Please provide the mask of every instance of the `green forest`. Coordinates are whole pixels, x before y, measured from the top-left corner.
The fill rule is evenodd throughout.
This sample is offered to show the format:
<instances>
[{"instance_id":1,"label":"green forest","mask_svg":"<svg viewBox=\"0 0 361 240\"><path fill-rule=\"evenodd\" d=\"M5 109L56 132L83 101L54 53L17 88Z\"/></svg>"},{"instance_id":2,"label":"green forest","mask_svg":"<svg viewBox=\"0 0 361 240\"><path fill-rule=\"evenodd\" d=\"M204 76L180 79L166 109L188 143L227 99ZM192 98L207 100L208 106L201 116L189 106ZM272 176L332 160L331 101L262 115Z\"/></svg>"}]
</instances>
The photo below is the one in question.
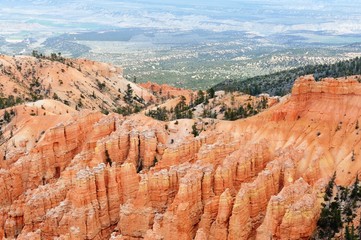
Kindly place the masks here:
<instances>
[{"instance_id":1,"label":"green forest","mask_svg":"<svg viewBox=\"0 0 361 240\"><path fill-rule=\"evenodd\" d=\"M306 75L313 74L316 80L327 77L341 77L361 74L361 58L358 57L353 59L342 61L332 64L309 65L288 70L282 71L267 75L258 76L246 79L234 79L226 80L212 87L216 90L239 91L253 95L257 95L261 93L267 93L273 96L282 96L290 93L294 82L298 77Z\"/></svg>"}]
</instances>

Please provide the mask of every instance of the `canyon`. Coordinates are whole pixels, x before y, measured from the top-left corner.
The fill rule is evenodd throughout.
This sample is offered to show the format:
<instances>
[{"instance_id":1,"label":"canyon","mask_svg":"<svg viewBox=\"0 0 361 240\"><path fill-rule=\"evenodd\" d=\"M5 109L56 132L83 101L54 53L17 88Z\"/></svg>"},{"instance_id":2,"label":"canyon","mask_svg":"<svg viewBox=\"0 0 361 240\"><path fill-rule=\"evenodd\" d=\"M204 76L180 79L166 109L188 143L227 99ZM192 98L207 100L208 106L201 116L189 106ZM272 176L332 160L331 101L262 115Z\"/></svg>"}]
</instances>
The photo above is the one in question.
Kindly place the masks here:
<instances>
[{"instance_id":1,"label":"canyon","mask_svg":"<svg viewBox=\"0 0 361 240\"><path fill-rule=\"evenodd\" d=\"M142 112L128 116L112 113L106 115L100 112L102 104L114 107L120 103L111 98L119 88L123 91L129 83L147 101L158 98L147 84L139 86L117 76L122 70L103 65L104 72L92 69L100 63L88 63L82 68L95 81L100 78L108 84L110 78L116 87L108 92L96 91L100 97L94 102L89 97L95 89L85 86L86 93L73 91L69 106L55 99L44 99L20 104L0 111L0 116L12 110L15 114L9 122L2 121L2 138L0 150L0 237L6 239L143 239L151 240L170 239L229 239L310 239L314 234L321 210L325 188L331 176L337 172L336 183L345 186L351 185L361 169L361 134L358 125L361 114L361 76L333 79L329 78L317 81L311 76L304 76L296 80L291 94L272 102L272 106L255 116L234 121L206 118L180 119L169 121L159 121L146 116ZM2 92L13 91L15 80L6 74L2 78ZM59 87L74 84L75 79L86 86L87 80L70 75ZM75 108L77 99L85 94L85 107L80 110ZM187 95L187 90L177 91L169 87L174 95ZM47 86L54 77L43 77L42 85ZM194 124L200 132L198 137L191 133ZM27 94L25 87L18 90L17 94ZM67 99L66 92L57 93L62 99ZM78 74L77 67L68 70ZM5 58L2 65L13 60ZM55 74L58 70L48 70Z\"/></svg>"}]
</instances>

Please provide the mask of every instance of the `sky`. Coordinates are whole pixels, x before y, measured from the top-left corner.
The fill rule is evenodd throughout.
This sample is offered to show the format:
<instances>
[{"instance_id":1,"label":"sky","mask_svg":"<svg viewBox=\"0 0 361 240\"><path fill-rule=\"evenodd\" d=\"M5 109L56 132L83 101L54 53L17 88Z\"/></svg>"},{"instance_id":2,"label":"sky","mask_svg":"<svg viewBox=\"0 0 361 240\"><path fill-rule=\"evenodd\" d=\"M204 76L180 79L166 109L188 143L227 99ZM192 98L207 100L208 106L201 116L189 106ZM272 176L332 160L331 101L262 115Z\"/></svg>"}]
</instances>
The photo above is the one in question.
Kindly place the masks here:
<instances>
[{"instance_id":1,"label":"sky","mask_svg":"<svg viewBox=\"0 0 361 240\"><path fill-rule=\"evenodd\" d=\"M361 1L357 0L338 1L334 0L246 0L197 0L186 0L182 1L172 0L90 0L0 0L0 34L5 35L49 35L70 32L101 30L110 30L120 28L145 28L168 29L183 31L199 29L219 32L226 31L243 31L263 36L304 31L319 32L336 35L361 35Z\"/></svg>"}]
</instances>

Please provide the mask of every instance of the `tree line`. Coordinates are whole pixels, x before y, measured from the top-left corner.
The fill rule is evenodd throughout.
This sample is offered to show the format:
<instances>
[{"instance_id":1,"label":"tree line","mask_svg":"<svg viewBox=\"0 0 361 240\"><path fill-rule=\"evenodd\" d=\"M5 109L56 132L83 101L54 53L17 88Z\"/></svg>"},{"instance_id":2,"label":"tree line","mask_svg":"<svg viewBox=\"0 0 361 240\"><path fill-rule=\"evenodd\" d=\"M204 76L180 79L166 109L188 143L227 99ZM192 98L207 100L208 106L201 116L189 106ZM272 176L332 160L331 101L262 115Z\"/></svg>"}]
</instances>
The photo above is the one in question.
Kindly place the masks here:
<instances>
[{"instance_id":1,"label":"tree line","mask_svg":"<svg viewBox=\"0 0 361 240\"><path fill-rule=\"evenodd\" d=\"M309 65L266 75L252 77L245 79L232 79L226 80L212 87L216 90L238 91L253 95L257 95L261 93L267 93L272 96L276 95L281 96L288 94L291 90L294 82L298 77L311 74L315 77L316 81L326 77L333 77L335 78L353 75L357 75L361 74L361 58L357 57L349 60L341 61L331 64L327 64Z\"/></svg>"}]
</instances>

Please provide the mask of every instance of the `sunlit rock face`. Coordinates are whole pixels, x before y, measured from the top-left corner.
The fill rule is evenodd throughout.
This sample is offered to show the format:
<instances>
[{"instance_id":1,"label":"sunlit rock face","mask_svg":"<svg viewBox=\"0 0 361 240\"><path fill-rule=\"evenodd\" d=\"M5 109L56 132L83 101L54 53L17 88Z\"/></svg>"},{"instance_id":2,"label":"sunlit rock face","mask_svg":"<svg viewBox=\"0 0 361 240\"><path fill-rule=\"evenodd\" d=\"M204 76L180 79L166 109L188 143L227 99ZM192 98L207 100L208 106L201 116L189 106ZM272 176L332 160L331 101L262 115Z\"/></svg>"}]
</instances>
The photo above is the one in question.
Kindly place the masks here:
<instances>
[{"instance_id":1,"label":"sunlit rock face","mask_svg":"<svg viewBox=\"0 0 361 240\"><path fill-rule=\"evenodd\" d=\"M11 239L199 239L308 239L314 231L320 213L324 187L331 175L337 170L337 184L349 185L361 168L359 122L361 103L361 87L356 76L337 80L332 79L316 82L312 77L306 76L297 80L291 94L264 112L253 117L232 122L219 120L203 119L208 128L197 137L193 137L191 125L198 120L186 119L178 120L178 124L161 122L145 116L141 113L126 117L116 114L104 115L96 111L76 111L58 102L45 100L43 108L36 104L32 106L20 105L15 107L18 113L4 129L6 140L0 147L1 168L0 173L0 237ZM31 110L47 114L31 115Z\"/></svg>"}]
</instances>

